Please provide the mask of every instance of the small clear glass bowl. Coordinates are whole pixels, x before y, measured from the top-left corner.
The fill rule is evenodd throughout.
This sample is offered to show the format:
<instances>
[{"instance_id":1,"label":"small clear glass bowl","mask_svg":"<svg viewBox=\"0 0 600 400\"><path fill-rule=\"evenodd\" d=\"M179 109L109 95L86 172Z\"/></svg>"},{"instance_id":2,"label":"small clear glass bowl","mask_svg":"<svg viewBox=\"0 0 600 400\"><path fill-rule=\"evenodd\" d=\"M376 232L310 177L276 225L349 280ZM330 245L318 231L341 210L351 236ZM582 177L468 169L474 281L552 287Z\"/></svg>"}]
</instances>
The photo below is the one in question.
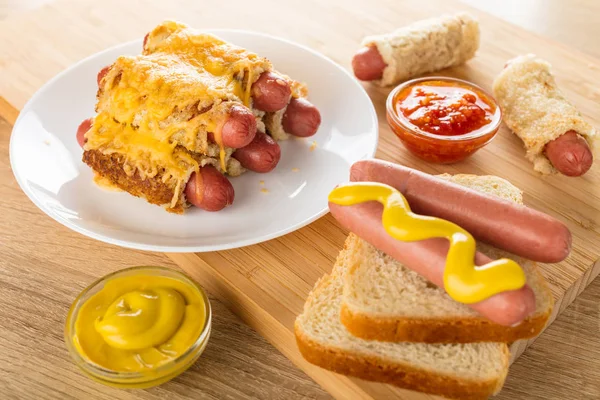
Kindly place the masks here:
<instances>
[{"instance_id":1,"label":"small clear glass bowl","mask_svg":"<svg viewBox=\"0 0 600 400\"><path fill-rule=\"evenodd\" d=\"M418 157L426 161L441 164L448 164L460 161L470 156L478 150L486 145L496 136L502 121L501 110L495 99L480 87L468 81L453 78L437 76L409 80L399 85L391 91L387 98L386 105L386 115L389 126L407 149ZM446 82L450 85L470 89L486 99L490 105L495 107L492 121L487 125L474 132L453 136L433 134L422 130L410 123L403 115L399 115L394 106L397 97L404 89L428 81L439 81Z\"/></svg>"},{"instance_id":2,"label":"small clear glass bowl","mask_svg":"<svg viewBox=\"0 0 600 400\"><path fill-rule=\"evenodd\" d=\"M151 266L139 266L121 270L105 276L93 283L81 292L72 305L67 316L65 328L65 342L68 350L77 366L87 375L97 382L113 387L124 388L146 388L159 385L168 381L179 375L193 365L203 352L209 340L211 329L212 312L209 300L203 288L186 275L177 271L168 268ZM192 287L196 288L204 300L206 317L206 322L197 339L186 352L177 358L149 371L139 372L127 372L110 370L96 364L81 354L74 344L75 326L79 312L83 304L102 289L108 280L127 276L162 276L178 280Z\"/></svg>"}]
</instances>

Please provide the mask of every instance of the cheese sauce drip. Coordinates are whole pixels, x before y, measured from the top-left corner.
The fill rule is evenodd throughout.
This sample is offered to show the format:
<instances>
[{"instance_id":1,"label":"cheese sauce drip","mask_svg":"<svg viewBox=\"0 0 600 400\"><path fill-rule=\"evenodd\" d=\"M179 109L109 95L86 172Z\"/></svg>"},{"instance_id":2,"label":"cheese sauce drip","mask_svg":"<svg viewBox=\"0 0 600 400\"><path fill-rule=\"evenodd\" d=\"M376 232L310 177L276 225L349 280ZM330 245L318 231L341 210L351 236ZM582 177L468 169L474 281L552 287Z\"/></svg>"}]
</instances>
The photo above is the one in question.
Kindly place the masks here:
<instances>
[{"instance_id":1,"label":"cheese sauce drip","mask_svg":"<svg viewBox=\"0 0 600 400\"><path fill-rule=\"evenodd\" d=\"M444 274L444 287L448 294L456 301L467 304L479 302L501 292L520 289L526 284L525 273L517 263L509 259L500 259L481 266L475 266L474 261L476 246L474 238L466 231L454 223L434 217L418 215L412 212L406 199L399 191L385 184L360 182L343 185L336 188L329 194L329 201L335 204L346 206L372 201L377 201L383 205L382 223L387 233L395 239L409 242L435 238L447 238L450 243Z\"/></svg>"},{"instance_id":2,"label":"cheese sauce drip","mask_svg":"<svg viewBox=\"0 0 600 400\"><path fill-rule=\"evenodd\" d=\"M102 289L83 304L75 323L74 345L80 353L97 365L113 371L143 372L154 369L182 355L196 342L206 323L206 305L201 294L197 288L176 279L158 276L127 276L108 281Z\"/></svg>"},{"instance_id":3,"label":"cheese sauce drip","mask_svg":"<svg viewBox=\"0 0 600 400\"><path fill-rule=\"evenodd\" d=\"M156 175L156 171L164 172L163 181L175 180L179 188L174 195L172 207L183 190L192 172L199 170L199 159L218 155L221 169L226 172L227 160L231 153L224 148L221 139L221 130L233 105L240 102L249 105L251 85L263 71L272 69L269 62L253 53L232 45L212 35L201 33L177 22L167 21L154 29L150 34L143 54L138 56L122 56L117 59L101 83L96 108L98 113L90 130L86 134L86 150L101 150L104 154L117 153L125 155L132 175L137 169L143 177ZM216 152L210 146L207 136L208 132L213 132L219 148ZM185 151L197 153L197 157L185 155Z\"/></svg>"}]
</instances>

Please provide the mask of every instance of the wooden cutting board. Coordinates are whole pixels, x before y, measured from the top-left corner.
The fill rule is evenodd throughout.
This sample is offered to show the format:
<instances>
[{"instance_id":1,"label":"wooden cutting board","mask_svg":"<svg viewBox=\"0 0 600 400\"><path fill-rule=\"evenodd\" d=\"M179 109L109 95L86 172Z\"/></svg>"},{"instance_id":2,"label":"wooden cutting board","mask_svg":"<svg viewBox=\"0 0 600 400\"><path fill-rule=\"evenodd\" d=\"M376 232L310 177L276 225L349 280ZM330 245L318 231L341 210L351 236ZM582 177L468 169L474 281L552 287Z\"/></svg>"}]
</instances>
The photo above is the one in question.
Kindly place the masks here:
<instances>
[{"instance_id":1,"label":"wooden cutting board","mask_svg":"<svg viewBox=\"0 0 600 400\"><path fill-rule=\"evenodd\" d=\"M600 93L594 86L600 79L600 66L596 60L547 40L483 13L472 10L457 1L439 0L420 1L372 0L362 2L302 0L272 3L266 0L253 1L207 2L184 0L161 2L106 0L101 2L93 1L60 0L38 10L0 23L0 42L4 51L0 63L0 114L13 123L22 106L45 81L75 62L107 47L139 37L164 18L176 18L200 28L232 28L257 30L284 37L312 47L347 67L363 35L387 31L419 19L469 9L479 18L482 30L482 43L477 57L464 66L447 70L442 74L470 80L489 90L494 77L502 68L506 60L519 54L534 52L552 62L559 84L569 98L596 126L600 126L600 116L595 115ZM314 282L329 270L347 235L329 215L294 233L259 245L236 250L198 254L169 254L171 258L210 291L219 296L233 310L325 388L339 399L366 398L430 399L434 397L344 377L314 367L303 360L297 350L292 332L293 322ZM540 177L532 171L519 141L505 127L493 142L469 160L452 166L430 165L414 158L404 150L386 125L384 103L389 90L365 85L378 111L381 137L377 156L429 172L492 174L506 178L524 190L526 204L564 220L573 232L574 244L571 257L563 263L541 266L556 299L555 315L563 310L600 271L598 260L600 253L600 168L597 164L585 177L573 179L560 176ZM518 356L529 343L513 345L513 355Z\"/></svg>"}]
</instances>

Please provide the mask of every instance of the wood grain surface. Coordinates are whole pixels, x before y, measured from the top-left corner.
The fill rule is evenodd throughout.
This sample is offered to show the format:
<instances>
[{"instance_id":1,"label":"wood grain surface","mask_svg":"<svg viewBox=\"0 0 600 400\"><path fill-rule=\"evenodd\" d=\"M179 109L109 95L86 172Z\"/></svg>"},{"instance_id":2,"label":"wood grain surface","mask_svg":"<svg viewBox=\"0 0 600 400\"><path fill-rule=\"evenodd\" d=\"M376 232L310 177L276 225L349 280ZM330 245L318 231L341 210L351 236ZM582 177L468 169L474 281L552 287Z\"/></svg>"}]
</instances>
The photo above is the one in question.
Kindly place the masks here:
<instances>
[{"instance_id":1,"label":"wood grain surface","mask_svg":"<svg viewBox=\"0 0 600 400\"><path fill-rule=\"evenodd\" d=\"M98 242L71 231L48 218L31 203L19 188L10 171L8 148L11 126L0 117L0 263L0 399L266 399L331 399L329 395L261 337L212 296L213 318L212 334L207 348L197 363L183 375L157 388L133 391L113 389L94 382L82 375L71 359L64 344L63 332L66 315L72 302L82 289L100 277L116 270L137 265L160 265L178 269L163 254L128 250Z\"/></svg>"},{"instance_id":2,"label":"wood grain surface","mask_svg":"<svg viewBox=\"0 0 600 400\"><path fill-rule=\"evenodd\" d=\"M13 15L35 9L40 6L53 0L0 0L0 20L4 19L10 15Z\"/></svg>"},{"instance_id":3,"label":"wood grain surface","mask_svg":"<svg viewBox=\"0 0 600 400\"><path fill-rule=\"evenodd\" d=\"M211 395L217 398L243 398L273 393L274 398L299 396L318 397L326 394L311 391L305 377L297 373L299 390L292 381L289 392L272 392L261 382L264 392L254 391L256 387L237 378L244 369L230 365L240 356L224 350L238 341L233 340L219 349L225 371L229 365L233 373L227 377L220 373L223 391L210 391L211 373L203 369L198 377L195 370L156 390L168 390L160 393L114 391L88 381L76 372L62 346L62 316L59 302L51 301L53 292L64 293L70 287L75 294L94 278L116 269L137 263L146 257L162 257L103 245L70 232L42 215L19 190L9 170L4 146L0 174L3 195L6 186L16 194L0 204L4 212L0 220L2 252L0 285L9 295L0 297L0 390L17 398L62 398L61 393L75 393L72 397L125 398L150 396L174 397L178 394ZM60 0L0 24L0 38L9 49L0 60L0 97L0 114L13 121L16 116L14 106L20 107L43 82L69 64L104 47L139 36L143 26L151 26L166 15L181 18L190 23L201 18L198 4L180 1L169 4L133 1L119 8L116 1L94 2ZM294 318L286 315L299 304L315 279L330 268L332 249L338 249L344 235L330 219L317 228L324 236L323 243L315 243L312 234L299 232L292 242L292 250L302 253L307 246L317 247L308 260L310 270L260 268L265 265L293 265L298 262L292 255L279 253L277 241L266 243L263 252L253 253L254 247L239 251L245 257L259 257L260 263L248 267L236 259L237 254L210 254L199 264L195 261L192 272L206 282L211 293L220 293L228 306L242 315L286 352L289 341L285 328ZM599 381L600 284L596 283L533 346L512 368L506 387L499 398L591 399L600 397ZM263 15L254 25L239 16L234 22L239 27L267 31L299 41L326 53L343 65L349 64L343 47L328 51L322 25L333 20L294 25L263 24ZM595 72L597 63L594 59L562 49L557 51L555 66L566 72L583 62L575 75L562 78L567 85L582 84L582 90L569 96L590 115L599 96L590 83L598 78L580 70L582 65ZM381 2L385 7L363 17L365 22L348 37L334 36L346 47L367 31L384 28L378 25L403 24L420 6L406 2ZM277 382L278 365L266 356L274 351L262 345L263 353L248 352L247 363L259 357L259 363L248 370L268 382ZM259 303L272 297L248 299L246 290L261 286L279 300L290 288L299 299L281 300L273 314L263 313ZM481 60L482 64L457 69L450 72L476 81L488 75L476 72L489 66L489 60ZM366 3L345 9L335 2L321 6L339 16L357 18ZM365 393L355 383L335 376L333 380L351 392L344 398L357 398ZM588 209L574 218L582 227L581 234L590 229L597 231L596 220L582 218L594 209ZM576 205L564 203L561 216L572 218L569 207L586 207L597 200L597 192ZM535 186L527 201L538 202L540 208L551 207L543 197L543 188ZM383 398L392 393L382 385L366 390L372 397ZM134 25L122 26L128 11L141 10ZM101 255L103 262L90 261L79 268L87 253ZM465 169L486 171L487 165L475 161ZM527 164L518 164L504 176L526 171ZM6 229L16 221L30 227L21 231ZM376 102L385 98L385 92L369 90ZM294 360L314 376L321 371ZM29 35L13 35L22 26L27 26ZM280 11L294 10L301 2L292 2ZM516 40L528 33L510 28ZM239 383L230 393L225 386L227 381ZM507 33L508 25L495 22L500 32ZM219 15L220 9L207 7L210 16ZM69 28L68 23L80 18L86 21ZM23 219L22 209L28 209L32 220ZM3 246L12 236L3 232L13 232L13 246ZM225 263L216 271L208 261ZM405 399L416 398L407 392L396 392ZM571 278L568 271L554 283L561 286L561 278ZM179 389L170 388L180 380L186 381ZM439 12L452 7L451 3L437 7ZM230 282L243 276L235 283L237 291L231 291ZM586 253L582 253L583 269L590 267L585 265ZM563 185L559 178L549 185ZM548 42L539 39L540 50ZM76 33L83 40L71 41ZM386 15L385 9L394 11L395 15ZM229 26L218 22L210 27ZM44 273L30 268L39 265ZM71 300L65 300L62 307L68 307ZM1 137L5 147L7 134ZM521 154L513 148L508 153ZM382 157L394 158L394 153ZM305 32L314 26L316 31Z\"/></svg>"},{"instance_id":4,"label":"wood grain surface","mask_svg":"<svg viewBox=\"0 0 600 400\"><path fill-rule=\"evenodd\" d=\"M597 16L600 15L600 2L595 0L462 0L462 2L499 17L528 30L561 43L570 48L576 49L600 59L600 49L597 38L600 31L599 21Z\"/></svg>"}]
</instances>

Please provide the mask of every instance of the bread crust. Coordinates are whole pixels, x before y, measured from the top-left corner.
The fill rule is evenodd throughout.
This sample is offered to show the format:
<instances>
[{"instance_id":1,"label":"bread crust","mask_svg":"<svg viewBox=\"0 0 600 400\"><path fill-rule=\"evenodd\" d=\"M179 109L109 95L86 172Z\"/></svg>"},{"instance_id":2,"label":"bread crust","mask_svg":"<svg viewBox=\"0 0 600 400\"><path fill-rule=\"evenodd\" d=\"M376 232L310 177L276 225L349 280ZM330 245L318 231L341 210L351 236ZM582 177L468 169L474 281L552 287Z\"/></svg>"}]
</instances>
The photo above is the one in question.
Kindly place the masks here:
<instances>
[{"instance_id":1,"label":"bread crust","mask_svg":"<svg viewBox=\"0 0 600 400\"><path fill-rule=\"evenodd\" d=\"M297 320L295 326L295 335L298 348L305 359L313 364L334 372L367 380L390 384L403 388L460 400L483 400L496 393L500 390L504 382L506 375L485 381L472 381L461 377L438 374L404 364L394 363L375 357L366 356L352 352L346 349L340 349L330 346L325 346L313 340L304 333ZM502 362L505 366L504 370L508 372L509 354L508 346L504 345Z\"/></svg>"},{"instance_id":2,"label":"bread crust","mask_svg":"<svg viewBox=\"0 0 600 400\"><path fill-rule=\"evenodd\" d=\"M552 310L548 310L542 314L527 319L517 326L513 327L501 326L483 318L413 318L375 317L365 314L354 312L343 302L340 313L341 321L351 334L362 339L395 342L452 343L469 343L485 341L510 343L518 340L531 338L537 336L544 328Z\"/></svg>"}]
</instances>

